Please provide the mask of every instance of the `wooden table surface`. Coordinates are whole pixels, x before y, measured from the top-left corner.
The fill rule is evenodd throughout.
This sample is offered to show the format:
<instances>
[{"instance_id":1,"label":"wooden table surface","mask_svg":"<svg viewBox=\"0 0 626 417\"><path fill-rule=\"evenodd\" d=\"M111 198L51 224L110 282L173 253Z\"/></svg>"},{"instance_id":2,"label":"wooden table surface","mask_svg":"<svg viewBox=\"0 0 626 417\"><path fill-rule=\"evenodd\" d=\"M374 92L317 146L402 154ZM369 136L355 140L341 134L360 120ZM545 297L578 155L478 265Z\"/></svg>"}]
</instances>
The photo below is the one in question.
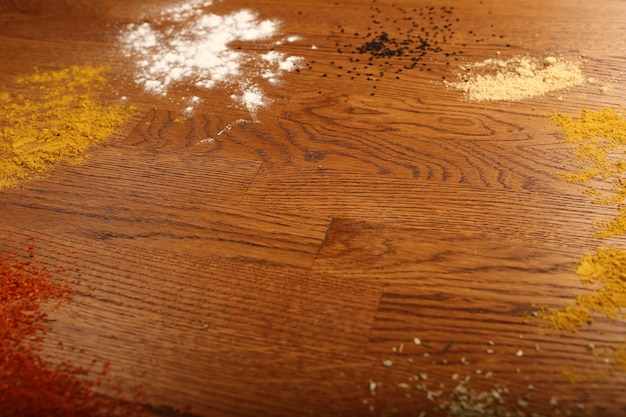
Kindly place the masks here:
<instances>
[{"instance_id":1,"label":"wooden table surface","mask_svg":"<svg viewBox=\"0 0 626 417\"><path fill-rule=\"evenodd\" d=\"M581 186L561 181L553 175L571 162L571 146L561 140L546 114L552 110L576 116L582 108L617 107L626 102L626 3L620 0L498 1L321 0L313 2L222 0L213 6L216 13L248 8L280 22L280 36L297 35L299 40L279 45L280 52L304 57L305 68L284 74L280 84L263 86L272 103L258 111L258 123L231 124L246 115L246 110L233 105L224 86L205 91L192 115L179 121L187 88L179 84L165 99L145 93L133 83L134 62L121 54L116 34L125 26L175 3L171 1L0 0L0 81L7 86L13 76L39 69L58 69L73 65L111 64L114 69L108 101L124 96L138 109L136 116L104 143L92 149L85 164L59 166L48 178L0 191L0 251L17 252L34 236L38 256L55 266L67 261L67 250L81 270L83 284L95 290L52 312L49 337L111 362L111 375L129 385L142 383L148 400L160 409L185 409L193 416L444 416L428 398L428 390L447 393L468 374L476 392L506 386L506 408L541 415L626 416L626 373L587 349L589 342L608 351L624 342L625 321L600 318L577 332L558 332L528 321L528 315L541 306L563 307L588 290L573 272L576 260L602 246L626 247L624 238L594 239L593 225L614 215L616 206L594 205ZM393 31L394 21L428 5L453 7L456 59L431 54L424 68L384 75L374 82L346 72L351 56L336 45L357 45L377 17ZM583 74L612 85L607 92L590 83L569 90L518 102L467 102L459 92L444 87L464 63L523 55L584 57ZM80 353L64 350L62 359L81 362ZM269 50L263 40L243 48ZM429 390L413 389L417 383L426 383Z\"/></svg>"}]
</instances>

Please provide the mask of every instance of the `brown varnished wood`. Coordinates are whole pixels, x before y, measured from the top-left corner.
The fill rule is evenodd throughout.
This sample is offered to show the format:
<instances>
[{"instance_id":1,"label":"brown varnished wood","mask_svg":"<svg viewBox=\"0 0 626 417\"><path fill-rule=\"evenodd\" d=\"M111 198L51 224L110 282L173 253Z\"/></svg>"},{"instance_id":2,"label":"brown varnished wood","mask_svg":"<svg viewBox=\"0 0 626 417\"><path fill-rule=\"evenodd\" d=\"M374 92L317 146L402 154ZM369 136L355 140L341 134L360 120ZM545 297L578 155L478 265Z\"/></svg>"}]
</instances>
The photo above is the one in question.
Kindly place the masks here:
<instances>
[{"instance_id":1,"label":"brown varnished wood","mask_svg":"<svg viewBox=\"0 0 626 417\"><path fill-rule=\"evenodd\" d=\"M439 415L423 391L398 386L423 372L431 389L454 387L453 374L468 375L477 390L508 386L507 404L512 411L520 398L528 398L527 414L615 416L626 415L625 374L603 361L611 348L624 342L624 320L601 319L575 333L553 331L528 319L542 305L563 307L588 290L572 271L577 259L601 246L624 247L624 238L594 239L594 223L614 217L616 207L593 204L582 192L586 186L561 182L553 174L574 166L569 149L545 116L551 109L573 115L583 108L616 107L626 98L624 3L618 0L432 2L433 7L454 6L454 42L445 47L463 53L447 58L433 54L426 62L430 70L388 71L374 81L346 72L355 56L346 45L358 46L374 15L392 30L402 13L425 5L409 1L353 0L297 2L223 0L211 8L217 13L249 8L281 21L281 34L301 36L299 40L280 45L279 51L305 57L306 68L284 75L280 84L263 86L273 103L258 112L259 123L233 123L249 114L231 103L228 90L197 91L181 85L165 98L149 96L132 83L134 64L120 53L115 39L119 30L174 1L0 1L0 82L9 89L13 75L77 64L109 64L113 75L104 100L117 103L124 97L137 108L134 117L103 144L93 148L84 164L57 167L49 177L0 192L0 250L19 252L33 235L41 261L52 267L68 264L80 267L82 290L73 303L52 312L46 351L55 360L89 364L92 357L111 362L111 374L130 388L140 383L155 415L178 407L198 416L387 416ZM584 56L583 72L597 82L518 103L470 103L442 83L454 79L460 65L485 58L518 54ZM180 117L190 91L204 98L190 118ZM586 348L591 342L600 348L596 356ZM241 43L243 50L268 47ZM80 349L58 349L58 341ZM560 400L557 409L549 406L552 397ZM381 382L373 396L371 382Z\"/></svg>"}]
</instances>

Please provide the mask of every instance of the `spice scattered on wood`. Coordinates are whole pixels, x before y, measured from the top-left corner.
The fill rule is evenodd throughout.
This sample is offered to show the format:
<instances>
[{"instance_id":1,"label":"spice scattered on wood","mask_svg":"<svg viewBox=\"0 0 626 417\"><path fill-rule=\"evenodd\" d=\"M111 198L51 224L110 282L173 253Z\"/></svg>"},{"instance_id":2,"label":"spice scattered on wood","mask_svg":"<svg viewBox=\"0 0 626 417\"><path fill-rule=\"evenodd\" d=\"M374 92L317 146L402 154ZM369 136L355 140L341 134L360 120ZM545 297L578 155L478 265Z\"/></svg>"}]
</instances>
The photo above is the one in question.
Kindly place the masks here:
<instances>
[{"instance_id":1,"label":"spice scattered on wood","mask_svg":"<svg viewBox=\"0 0 626 417\"><path fill-rule=\"evenodd\" d=\"M446 86L464 92L467 99L471 101L518 101L545 95L550 92L561 90L582 84L586 81L581 69L581 63L577 60L569 60L559 57L547 57L542 60L527 56L516 56L508 59L500 59L490 58L480 62L462 65L459 75L460 81L454 82L443 81Z\"/></svg>"},{"instance_id":2,"label":"spice scattered on wood","mask_svg":"<svg viewBox=\"0 0 626 417\"><path fill-rule=\"evenodd\" d=\"M462 41L456 43L457 37L468 39L475 43L484 42L483 38L473 31L464 37L455 33L455 26L460 20L454 17L454 6L432 6L404 7L393 4L385 5L374 0L369 8L371 21L365 26L356 27L340 24L330 37L334 42L333 47L342 58L336 58L329 63L336 71L336 76L353 80L360 79L371 83L372 89L376 89L376 82L390 74L394 79L401 79L403 74L414 71L429 71L449 64L453 61L458 60L467 44ZM306 64L310 70L315 67L315 60ZM328 78L329 74L324 72L320 77ZM498 39L502 37L491 34Z\"/></svg>"},{"instance_id":3,"label":"spice scattered on wood","mask_svg":"<svg viewBox=\"0 0 626 417\"><path fill-rule=\"evenodd\" d=\"M626 250L613 248L601 248L594 254L587 254L579 262L575 271L580 277L582 283L594 286L595 290L576 297L576 305L572 305L562 309L545 308L539 315L540 318L548 321L553 328L564 330L576 330L586 323L590 323L594 313L601 316L614 319L621 318L620 313L622 309L626 308L626 256Z\"/></svg>"},{"instance_id":4,"label":"spice scattered on wood","mask_svg":"<svg viewBox=\"0 0 626 417\"><path fill-rule=\"evenodd\" d=\"M626 343L623 343L616 348L612 358L614 366L626 374Z\"/></svg>"},{"instance_id":5,"label":"spice scattered on wood","mask_svg":"<svg viewBox=\"0 0 626 417\"><path fill-rule=\"evenodd\" d=\"M610 318L617 318L622 309L626 308L626 250L622 249L608 248L603 248L598 250L596 254L590 254L586 255L582 258L575 272L581 277L581 281L586 284L598 285L599 287L594 293L582 295L577 298L578 304L589 309L590 311L599 313Z\"/></svg>"},{"instance_id":6,"label":"spice scattered on wood","mask_svg":"<svg viewBox=\"0 0 626 417\"><path fill-rule=\"evenodd\" d=\"M595 202L603 204L620 204L626 196L626 184L621 177L626 170L626 162L623 158L624 145L626 145L626 120L623 112L608 108L593 111L584 109L577 118L553 112L548 117L557 125L566 142L574 145L574 158L579 166L575 171L557 175L566 181L584 183L596 180L592 184L610 183L610 188L588 188L585 193L595 197ZM535 315L538 319L545 320L553 329L574 331L587 324L591 324L597 316L613 319L624 319L623 311L626 306L626 250L619 248L598 248L595 253L586 254L578 261L575 271L582 283L590 286L590 292L575 297L575 303L562 309L544 308ZM626 212L621 208L614 220L596 225L596 236L601 238L626 234ZM619 353L612 362L615 369L625 371L626 367L620 367ZM570 379L578 381L584 380L580 374L569 372ZM587 344L587 350L593 354L597 351L595 344ZM607 357L606 363L612 363Z\"/></svg>"},{"instance_id":7,"label":"spice scattered on wood","mask_svg":"<svg viewBox=\"0 0 626 417\"><path fill-rule=\"evenodd\" d=\"M94 389L102 383L102 378L96 379L90 377L89 371L68 361L58 364L51 363L43 353L43 344L48 334L48 311L71 302L75 293L70 281L61 277L71 269L62 268L54 272L43 266L34 254L34 246L32 243L26 247L27 259L11 254L0 257L0 343L0 417L21 417L44 416L48 417L119 416L123 417L139 415L144 408L141 403L124 402L96 393ZM108 372L109 366L107 361L102 369Z\"/></svg>"},{"instance_id":8,"label":"spice scattered on wood","mask_svg":"<svg viewBox=\"0 0 626 417\"><path fill-rule=\"evenodd\" d=\"M623 174L626 170L626 162L623 157L626 140L626 119L623 112L608 108L603 108L594 111L583 109L578 117L573 117L554 112L549 115L549 119L557 125L566 142L574 145L574 158L578 165L577 170L557 175L562 179L569 182L599 184L601 188L588 188L585 193L594 197L594 202L602 204L621 204L626 196L626 184L622 178ZM626 305L626 250L619 248L600 248L594 253L586 254L579 260L575 271L582 283L590 286L590 292L575 297L575 303L562 309L544 308L535 316L546 321L553 329L574 331L587 324L591 324L597 316L613 319L624 319L623 311ZM626 211L620 207L619 213L612 221L596 224L596 237L602 238L626 234ZM607 358L606 363L613 365L616 370L625 371L626 367L621 365L619 352L612 361ZM586 378L570 370L568 375L572 381L581 381ZM595 344L587 344L587 350L592 353L596 352ZM602 184L610 184L609 188Z\"/></svg>"},{"instance_id":9,"label":"spice scattered on wood","mask_svg":"<svg viewBox=\"0 0 626 417\"><path fill-rule=\"evenodd\" d=\"M432 377L426 371L427 367L438 366L451 366L455 361L443 361L422 360L415 363L417 371L409 376L406 380L390 382L369 382L369 398L362 401L373 414L380 415L388 415L384 409L376 410L378 404L385 409L389 407L387 395L393 392L395 396L399 394L408 399L414 399L414 409L398 410L398 415L431 415L445 415L449 417L481 417L485 416L502 417L524 417L541 415L531 412L540 408L547 408L548 404L532 404L533 393L536 389L527 376L523 377L525 382L522 386L512 381L496 378L494 372L483 367L473 369L469 361L462 357L460 362L471 367L462 373L454 372L454 368L449 370L450 380L440 379L441 371L434 371ZM421 350L417 346L424 346L422 342L418 345L403 353L407 356L412 349L416 355ZM515 355L520 362L523 358L522 349L518 349ZM494 363L492 355L481 365L486 366ZM432 354L448 355L449 353L436 350ZM393 368L387 368L384 372L388 375L394 372ZM487 345L496 346L495 342L488 340ZM521 368L516 368L515 374L522 374ZM555 411L562 412L563 410L553 405ZM516 385L515 389L508 389L510 385ZM414 364L413 358L409 358L408 362ZM390 414L394 414L395 407ZM569 410L565 409L565 415Z\"/></svg>"},{"instance_id":10,"label":"spice scattered on wood","mask_svg":"<svg viewBox=\"0 0 626 417\"><path fill-rule=\"evenodd\" d=\"M509 392L507 388L496 384L489 390L477 391L470 387L470 378L467 377L462 380L453 388L447 392L447 397L439 401L439 408L445 410L447 416L452 417L489 416L511 417L524 416L525 414L519 410L510 411L511 406L506 403L505 398Z\"/></svg>"},{"instance_id":11,"label":"spice scattered on wood","mask_svg":"<svg viewBox=\"0 0 626 417\"><path fill-rule=\"evenodd\" d=\"M368 67L372 67L375 61L386 61L388 66L389 59L401 64L401 68L408 70L416 68L424 58L431 54L441 53L443 44L454 36L452 28L452 20L453 8L444 6L437 8L433 6L410 10L399 7L395 9L403 23L404 29L398 27L398 19L394 19L395 30L392 26L386 26L380 6L372 6L372 26L368 27L367 34L359 37L365 41L355 48L355 52L365 56ZM397 32L397 36L391 35L386 31ZM343 45L349 49L353 45Z\"/></svg>"},{"instance_id":12,"label":"spice scattered on wood","mask_svg":"<svg viewBox=\"0 0 626 417\"><path fill-rule=\"evenodd\" d=\"M100 95L106 87L106 68L102 67L75 66L57 71L37 71L29 75L17 77L12 85L6 86L0 94L0 189L18 186L21 182L40 178L61 162L79 163L83 159L88 148L110 137L118 126L125 122L132 114L131 109L123 105L106 105L99 102Z\"/></svg>"},{"instance_id":13,"label":"spice scattered on wood","mask_svg":"<svg viewBox=\"0 0 626 417\"><path fill-rule=\"evenodd\" d=\"M610 184L610 188L591 188L585 192L594 197L594 203L611 205L622 203L626 197L626 181L621 177L626 171L626 160L623 155L626 148L626 114L620 109L602 108L594 111L583 109L578 117L574 117L555 112L549 114L549 119L556 124L565 141L574 146L574 160L580 165L576 171L559 174L559 178L572 183L586 183L595 180L601 180ZM621 208L615 218L610 221L598 224L596 228L596 236L603 238L626 234L626 210Z\"/></svg>"}]
</instances>

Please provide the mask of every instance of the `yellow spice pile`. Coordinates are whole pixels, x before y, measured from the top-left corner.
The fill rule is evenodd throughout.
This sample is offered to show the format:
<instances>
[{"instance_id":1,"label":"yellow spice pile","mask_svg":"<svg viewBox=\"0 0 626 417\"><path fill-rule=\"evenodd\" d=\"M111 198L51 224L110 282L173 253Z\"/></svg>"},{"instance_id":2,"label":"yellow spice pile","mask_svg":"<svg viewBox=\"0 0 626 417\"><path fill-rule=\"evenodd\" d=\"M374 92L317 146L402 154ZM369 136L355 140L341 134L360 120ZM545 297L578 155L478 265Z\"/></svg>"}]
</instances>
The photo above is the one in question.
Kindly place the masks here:
<instances>
[{"instance_id":1,"label":"yellow spice pile","mask_svg":"<svg viewBox=\"0 0 626 417\"><path fill-rule=\"evenodd\" d=\"M595 291L576 297L576 305L569 306L562 310L547 308L543 310L541 316L549 322L553 328L565 330L574 330L581 327L585 323L591 320L591 314L596 313L609 318L619 318L622 309L626 308L626 250L613 248L599 249L595 254L587 254L579 262L575 271L583 283L594 287Z\"/></svg>"},{"instance_id":2,"label":"yellow spice pile","mask_svg":"<svg viewBox=\"0 0 626 417\"><path fill-rule=\"evenodd\" d=\"M559 174L560 179L570 182L586 183L594 180L602 180L591 185L610 183L608 188L600 189L596 187L590 187L586 193L595 197L595 202L605 204L620 204L626 197L626 180L622 177L626 171L626 118L623 112L608 108L604 108L593 111L584 109L577 118L554 112L549 115L549 119L557 125L565 141L574 146L574 158L578 163L579 167L576 171ZM575 271L583 283L591 285L594 291L576 298L576 303L561 310L548 308L542 310L540 317L548 321L552 328L574 330L591 321L593 313L612 318L618 318L626 306L626 250L615 248L601 248L596 253L585 255L579 262ZM621 208L614 219L596 225L596 237L604 238L626 234L626 209Z\"/></svg>"},{"instance_id":3,"label":"yellow spice pile","mask_svg":"<svg viewBox=\"0 0 626 417\"><path fill-rule=\"evenodd\" d=\"M99 102L100 95L106 86L105 67L83 67L75 66L67 69L45 72L37 71L32 74L16 78L13 84L4 88L0 93L0 189L19 185L22 181L38 179L61 161L79 163L86 150L91 146L109 137L119 125L126 121L132 115L128 107L119 105L104 105Z\"/></svg>"},{"instance_id":4,"label":"yellow spice pile","mask_svg":"<svg viewBox=\"0 0 626 417\"><path fill-rule=\"evenodd\" d=\"M626 196L626 180L622 177L626 171L626 115L622 112L607 107L593 111L584 109L577 118L554 112L549 115L549 119L557 125L565 141L574 145L574 156L580 168L573 172L560 174L559 177L569 182L585 183L594 179L601 179L610 183L610 188L603 190L596 188L591 188L587 193L595 197L595 202L603 204L617 204L622 202ZM626 234L626 211L621 209L613 220L598 224L596 232L598 237L608 237Z\"/></svg>"}]
</instances>

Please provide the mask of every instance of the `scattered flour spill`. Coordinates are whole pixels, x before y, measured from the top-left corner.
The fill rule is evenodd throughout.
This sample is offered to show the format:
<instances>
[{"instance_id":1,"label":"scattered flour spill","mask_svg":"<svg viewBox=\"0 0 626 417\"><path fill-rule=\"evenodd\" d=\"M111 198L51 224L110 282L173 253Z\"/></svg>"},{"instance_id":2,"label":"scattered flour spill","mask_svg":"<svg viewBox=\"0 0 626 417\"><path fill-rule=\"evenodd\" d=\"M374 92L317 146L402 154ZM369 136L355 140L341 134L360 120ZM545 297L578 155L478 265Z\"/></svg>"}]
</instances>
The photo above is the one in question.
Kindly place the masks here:
<instances>
[{"instance_id":1,"label":"scattered flour spill","mask_svg":"<svg viewBox=\"0 0 626 417\"><path fill-rule=\"evenodd\" d=\"M255 12L244 9L225 15L218 15L207 11L213 2L194 0L160 11L157 16L148 18L142 23L129 24L120 34L119 39L125 56L135 61L136 68L134 81L149 93L166 97L169 89L175 85L186 84L207 91L218 85L230 90L233 101L248 110L254 122L258 121L256 111L270 102L259 84L263 80L274 84L278 83L283 73L297 69L303 57L290 56L275 50L262 53L245 51L230 47L235 42L253 42L272 39L278 35L279 22L271 19L261 20ZM188 99L182 114L189 116L200 101L200 97L195 96ZM300 40L299 36L289 36L284 39L273 42L273 46Z\"/></svg>"},{"instance_id":2,"label":"scattered flour spill","mask_svg":"<svg viewBox=\"0 0 626 417\"><path fill-rule=\"evenodd\" d=\"M518 101L544 95L550 92L561 90L584 83L586 79L583 75L578 61L569 61L563 58L547 57L542 60L526 56L518 56L508 59L489 59L462 67L463 73L459 74L460 82L444 82L446 86L463 91L469 101Z\"/></svg>"}]
</instances>

